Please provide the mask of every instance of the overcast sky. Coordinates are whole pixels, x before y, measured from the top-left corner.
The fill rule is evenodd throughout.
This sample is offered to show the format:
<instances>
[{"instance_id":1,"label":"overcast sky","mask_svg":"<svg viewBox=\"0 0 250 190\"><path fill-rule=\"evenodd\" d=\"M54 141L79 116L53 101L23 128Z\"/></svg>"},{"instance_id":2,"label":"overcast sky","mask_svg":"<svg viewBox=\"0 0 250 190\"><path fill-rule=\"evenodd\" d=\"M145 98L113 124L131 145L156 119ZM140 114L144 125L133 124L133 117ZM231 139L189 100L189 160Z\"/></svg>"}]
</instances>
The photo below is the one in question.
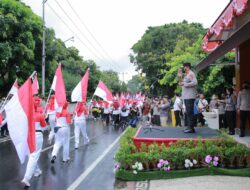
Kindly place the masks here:
<instances>
[{"instance_id":1,"label":"overcast sky","mask_svg":"<svg viewBox=\"0 0 250 190\"><path fill-rule=\"evenodd\" d=\"M128 57L132 47L141 37L149 26L157 26L175 22L180 22L185 19L189 22L197 22L202 23L204 27L210 27L228 3L230 0L122 0L68 0L77 13L80 17L81 21L76 17L66 0L47 0L46 6L46 26L54 29L57 37L64 41L72 36L76 36L74 42L69 41L65 43L68 46L74 46L78 48L82 56L86 59L93 59L102 70L112 69L120 73L125 72L124 76L126 81L131 79L132 75L136 74L135 70ZM35 13L42 16L42 0L21 0L33 9ZM57 1L74 22L78 29L74 26L57 4ZM63 23L53 12L49 6L53 8L64 22L68 25L69 29ZM86 29L81 23L82 21L91 33L90 35ZM99 42L97 43L92 37L93 36ZM119 78L122 80L122 73Z\"/></svg>"}]
</instances>

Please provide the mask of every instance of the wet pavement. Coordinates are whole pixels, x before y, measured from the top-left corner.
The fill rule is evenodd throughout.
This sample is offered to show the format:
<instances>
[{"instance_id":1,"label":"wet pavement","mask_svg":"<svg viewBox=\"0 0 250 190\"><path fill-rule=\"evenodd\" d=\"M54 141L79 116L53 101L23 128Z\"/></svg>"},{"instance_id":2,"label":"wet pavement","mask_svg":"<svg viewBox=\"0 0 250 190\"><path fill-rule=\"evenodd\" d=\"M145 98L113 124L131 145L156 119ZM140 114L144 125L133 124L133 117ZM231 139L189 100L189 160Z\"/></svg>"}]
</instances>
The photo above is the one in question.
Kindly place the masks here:
<instances>
[{"instance_id":1,"label":"wet pavement","mask_svg":"<svg viewBox=\"0 0 250 190\"><path fill-rule=\"evenodd\" d=\"M87 131L91 142L87 145L83 145L82 140L78 150L74 150L74 139L73 126L71 129L70 154L70 163L62 163L62 149L60 152L54 164L50 164L52 146L47 143L47 134L44 135L44 142L43 151L39 160L39 166L43 173L40 177L33 177L30 182L32 186L28 189L44 190L57 189L63 190L64 189L72 189L70 186L83 174L88 170L88 173L83 180L79 182L77 189L109 190L116 189L116 184L120 184L115 179L113 170L115 165L114 156L115 152L118 147L118 138L121 133L120 131L114 130L112 126L106 127L99 121L87 121ZM5 141L0 143L0 190L7 190L24 189L24 186L20 183L25 173L27 161L25 164L21 165L14 147L11 141ZM90 166L93 166L93 163L99 158L99 162L90 170ZM104 156L103 153L109 146L109 149ZM99 157L103 156L101 160ZM115 139L117 143L114 143Z\"/></svg>"}]
</instances>

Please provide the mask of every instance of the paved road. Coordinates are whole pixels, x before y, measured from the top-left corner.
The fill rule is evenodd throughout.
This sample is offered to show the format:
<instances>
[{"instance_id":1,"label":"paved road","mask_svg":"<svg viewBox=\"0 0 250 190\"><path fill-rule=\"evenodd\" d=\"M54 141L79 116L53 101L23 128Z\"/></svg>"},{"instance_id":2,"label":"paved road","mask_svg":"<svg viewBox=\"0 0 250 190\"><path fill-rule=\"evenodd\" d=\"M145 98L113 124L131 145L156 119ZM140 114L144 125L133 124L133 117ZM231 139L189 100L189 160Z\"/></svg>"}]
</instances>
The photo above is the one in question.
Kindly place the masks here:
<instances>
[{"instance_id":1,"label":"paved road","mask_svg":"<svg viewBox=\"0 0 250 190\"><path fill-rule=\"evenodd\" d=\"M39 178L33 177L31 181L31 185L30 189L42 190L59 189L61 190L66 189L72 189L105 190L105 189L109 190L116 189L116 184L120 184L115 181L113 170L115 163L113 159L116 150L118 146L118 137L120 136L121 132L115 130L111 127L104 127L100 121L87 121L87 131L90 138L91 139L89 145L81 145L78 150L74 150L74 145L73 128L71 128L70 157L71 159L69 163L65 164L61 162L62 156L61 151L55 164L51 164L50 161L52 146L48 145L46 141L47 137L47 134L44 135L44 148L39 161L39 165L43 173ZM19 161L14 147L11 141L0 142L0 190L8 190L23 189L23 186L20 182L24 175L27 163L21 165Z\"/></svg>"}]
</instances>

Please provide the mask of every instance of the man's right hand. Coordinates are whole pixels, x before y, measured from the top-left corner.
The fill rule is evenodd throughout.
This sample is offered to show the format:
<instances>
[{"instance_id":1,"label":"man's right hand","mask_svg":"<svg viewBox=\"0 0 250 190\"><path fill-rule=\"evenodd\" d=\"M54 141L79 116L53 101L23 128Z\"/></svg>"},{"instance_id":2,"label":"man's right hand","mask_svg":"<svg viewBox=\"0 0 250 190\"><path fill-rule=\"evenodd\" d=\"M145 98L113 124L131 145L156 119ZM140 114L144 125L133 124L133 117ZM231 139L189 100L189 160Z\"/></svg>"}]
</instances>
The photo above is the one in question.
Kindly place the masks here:
<instances>
[{"instance_id":1,"label":"man's right hand","mask_svg":"<svg viewBox=\"0 0 250 190\"><path fill-rule=\"evenodd\" d=\"M178 72L177 77L178 75L178 79L181 79L182 77L182 73L183 75L182 70L183 69L179 69Z\"/></svg>"}]
</instances>

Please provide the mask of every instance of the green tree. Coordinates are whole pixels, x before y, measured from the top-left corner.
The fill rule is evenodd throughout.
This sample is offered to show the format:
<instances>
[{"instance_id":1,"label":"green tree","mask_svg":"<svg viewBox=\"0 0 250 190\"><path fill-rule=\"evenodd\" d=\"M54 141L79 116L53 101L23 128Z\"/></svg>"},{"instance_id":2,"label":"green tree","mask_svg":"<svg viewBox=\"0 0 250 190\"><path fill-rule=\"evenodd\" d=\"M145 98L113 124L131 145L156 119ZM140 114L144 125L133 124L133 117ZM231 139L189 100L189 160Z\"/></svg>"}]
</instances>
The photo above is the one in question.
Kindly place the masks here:
<instances>
[{"instance_id":1,"label":"green tree","mask_svg":"<svg viewBox=\"0 0 250 190\"><path fill-rule=\"evenodd\" d=\"M129 80L127 85L128 87L128 91L134 94L138 92L145 92L145 88L144 84L145 82L145 78L140 76L141 75L134 75L131 80Z\"/></svg>"},{"instance_id":2,"label":"green tree","mask_svg":"<svg viewBox=\"0 0 250 190\"><path fill-rule=\"evenodd\" d=\"M9 90L16 77L21 85L35 69L38 73L38 79L41 85L41 64L42 56L41 58L42 46L42 21L40 17L33 13L31 9L23 3L17 0L1 0L0 3L0 66L1 67L0 74L1 79L0 82L0 96L5 96ZM48 94L58 63L62 63L63 69L63 73L68 99L69 99L72 91L84 74L88 67L90 71L88 90L88 97L92 96L101 77L106 76L107 73L102 74L102 72L93 60L86 60L81 56L76 48L72 47L67 48L62 40L56 38L54 30L50 28L46 28L46 74L46 94ZM113 91L121 88L121 85L115 73L111 86ZM107 76L107 81L109 81Z\"/></svg>"},{"instance_id":3,"label":"green tree","mask_svg":"<svg viewBox=\"0 0 250 190\"><path fill-rule=\"evenodd\" d=\"M182 65L183 62L188 62L192 63L192 68L196 73L195 67L200 61L208 55L201 49L202 40L202 36L200 35L195 43L190 46L184 45L188 43L188 39L181 39L177 42L176 47L172 53L166 53L166 69L162 71L166 75L159 81L162 85L166 84L173 88L177 92L181 92L181 88L178 84L177 75L178 70ZM228 53L223 57L216 62L216 64L209 67L201 72L197 73L198 85L198 91L204 93L208 97L215 93L215 94L219 94L223 92L225 87L230 86L234 73L234 67L224 67L218 64L225 62L229 62L233 61L234 57L234 53Z\"/></svg>"},{"instance_id":4,"label":"green tree","mask_svg":"<svg viewBox=\"0 0 250 190\"><path fill-rule=\"evenodd\" d=\"M168 69L165 64L167 60L165 54L168 53L172 53L175 49L177 42L186 39L184 46L189 46L197 40L197 36L204 33L205 31L201 24L197 23L189 23L186 21L179 23L173 23L155 27L149 27L148 29L142 37L137 43L132 46L133 54L130 54L130 62L134 64L137 70L141 72L146 74L146 82L147 86L154 86L154 93L160 94L165 93L173 90L166 85L162 86L157 81L162 78L162 70Z\"/></svg>"},{"instance_id":5,"label":"green tree","mask_svg":"<svg viewBox=\"0 0 250 190\"><path fill-rule=\"evenodd\" d=\"M0 3L0 53L0 68L1 66L0 74L1 80L0 85L1 91L1 95L5 94L10 88L15 79L18 77L20 82L23 82L31 73L34 69L34 65L35 57L34 51L40 38L41 40L41 34L42 22L40 18L31 11L31 9L26 6L22 3L18 1L12 0L1 0Z\"/></svg>"}]
</instances>

